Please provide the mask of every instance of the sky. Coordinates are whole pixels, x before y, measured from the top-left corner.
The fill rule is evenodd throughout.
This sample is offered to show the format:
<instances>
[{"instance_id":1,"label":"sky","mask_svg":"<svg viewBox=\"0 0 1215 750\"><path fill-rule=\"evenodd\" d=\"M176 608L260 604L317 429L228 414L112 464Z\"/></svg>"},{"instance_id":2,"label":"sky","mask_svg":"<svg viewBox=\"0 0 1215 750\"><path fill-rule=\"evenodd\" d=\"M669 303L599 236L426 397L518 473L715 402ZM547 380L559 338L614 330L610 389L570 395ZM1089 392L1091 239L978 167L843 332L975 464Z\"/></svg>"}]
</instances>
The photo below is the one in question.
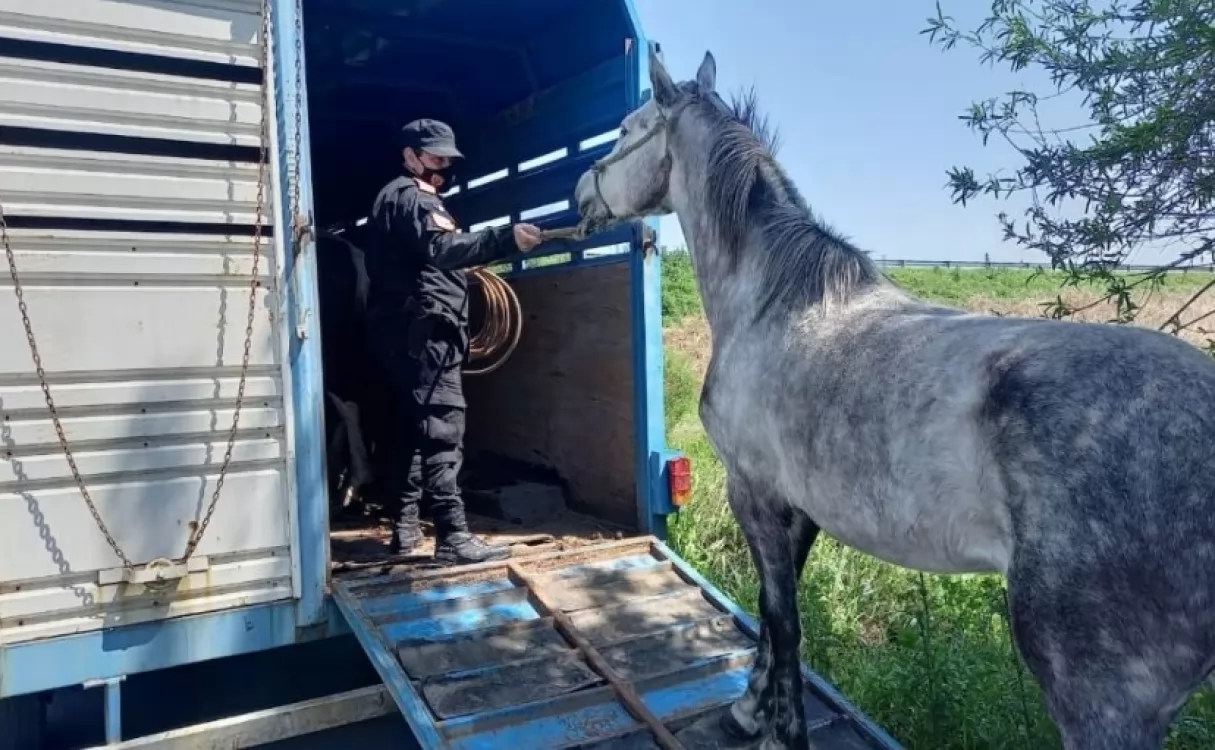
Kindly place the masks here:
<instances>
[{"instance_id":1,"label":"sky","mask_svg":"<svg viewBox=\"0 0 1215 750\"><path fill-rule=\"evenodd\" d=\"M980 177L995 169L1015 170L1022 161L1005 143L982 145L980 137L957 118L974 102L1031 82L980 62L977 51L960 45L945 53L920 32L936 9L933 0L635 0L646 36L661 43L666 68L677 81L692 78L707 49L716 58L718 91L724 95L755 85L761 109L782 134L778 159L818 216L877 259L957 260L1046 261L1045 255L1003 240L997 215L1002 208L1020 208L984 198L965 207L952 203L946 173L951 166L972 166ZM941 0L942 9L971 29L991 4L980 0ZM659 242L667 247L683 244L676 218L663 218Z\"/></svg>"}]
</instances>

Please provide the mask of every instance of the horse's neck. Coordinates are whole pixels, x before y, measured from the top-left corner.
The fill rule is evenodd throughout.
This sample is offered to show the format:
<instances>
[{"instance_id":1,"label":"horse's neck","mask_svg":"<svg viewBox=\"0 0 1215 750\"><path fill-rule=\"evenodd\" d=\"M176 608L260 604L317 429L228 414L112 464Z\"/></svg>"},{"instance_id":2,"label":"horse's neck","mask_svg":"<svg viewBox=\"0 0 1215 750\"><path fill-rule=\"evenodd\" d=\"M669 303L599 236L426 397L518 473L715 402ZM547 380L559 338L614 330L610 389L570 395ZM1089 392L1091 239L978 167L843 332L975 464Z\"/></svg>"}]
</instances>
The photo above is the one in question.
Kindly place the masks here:
<instances>
[{"instance_id":1,"label":"horse's neck","mask_svg":"<svg viewBox=\"0 0 1215 750\"><path fill-rule=\"evenodd\" d=\"M721 234L708 191L708 154L712 136L702 124L694 121L672 141L673 161L669 196L671 205L677 215L694 264L698 286L715 343L732 336L755 336L761 305L771 292L767 275L759 262L770 249L765 246L764 233L752 217L746 217L749 227L737 235L744 247L729 247ZM824 300L811 301L806 309L787 309L783 320L777 320L781 313L770 310L763 315L765 328L771 331L793 326L802 336L829 335L840 327L841 322L874 306L893 301L906 301L906 296L896 288L879 282L875 287L845 302L823 307Z\"/></svg>"},{"instance_id":2,"label":"horse's neck","mask_svg":"<svg viewBox=\"0 0 1215 750\"><path fill-rule=\"evenodd\" d=\"M748 324L754 317L756 301L759 297L755 284L747 272L747 264L732 265L729 261L713 232L698 235L694 230L690 237L685 228L685 234L693 260L697 281L707 320L715 336L724 336L735 331L742 325Z\"/></svg>"},{"instance_id":3,"label":"horse's neck","mask_svg":"<svg viewBox=\"0 0 1215 750\"><path fill-rule=\"evenodd\" d=\"M758 303L764 297L754 263L748 262L746 249L739 253L725 245L710 214L705 198L703 179L696 175L690 177L673 174L671 200L692 259L699 291L709 325L715 341L743 331L754 322ZM759 232L748 232L744 236L755 237Z\"/></svg>"}]
</instances>

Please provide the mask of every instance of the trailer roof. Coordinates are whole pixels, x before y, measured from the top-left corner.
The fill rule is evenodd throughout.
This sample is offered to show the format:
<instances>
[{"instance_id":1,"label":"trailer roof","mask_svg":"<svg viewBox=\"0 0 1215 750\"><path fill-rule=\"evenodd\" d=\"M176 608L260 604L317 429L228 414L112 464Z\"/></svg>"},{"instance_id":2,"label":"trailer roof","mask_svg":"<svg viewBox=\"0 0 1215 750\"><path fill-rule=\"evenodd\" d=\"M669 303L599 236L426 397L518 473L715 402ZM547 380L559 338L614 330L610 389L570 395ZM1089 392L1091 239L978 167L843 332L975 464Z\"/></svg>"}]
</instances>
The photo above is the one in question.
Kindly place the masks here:
<instances>
[{"instance_id":1,"label":"trailer roof","mask_svg":"<svg viewBox=\"0 0 1215 750\"><path fill-rule=\"evenodd\" d=\"M395 133L402 123L421 116L444 120L455 128L458 144L468 158L460 166L463 180L475 179L615 129L629 107L631 80L627 72L626 47L640 37L628 0L536 0L488 3L468 0L304 0L309 106L318 212L344 219L349 212L340 205L353 200L352 207L365 205L396 168ZM493 218L477 210L462 212L471 222ZM523 210L540 204L528 201Z\"/></svg>"}]
</instances>

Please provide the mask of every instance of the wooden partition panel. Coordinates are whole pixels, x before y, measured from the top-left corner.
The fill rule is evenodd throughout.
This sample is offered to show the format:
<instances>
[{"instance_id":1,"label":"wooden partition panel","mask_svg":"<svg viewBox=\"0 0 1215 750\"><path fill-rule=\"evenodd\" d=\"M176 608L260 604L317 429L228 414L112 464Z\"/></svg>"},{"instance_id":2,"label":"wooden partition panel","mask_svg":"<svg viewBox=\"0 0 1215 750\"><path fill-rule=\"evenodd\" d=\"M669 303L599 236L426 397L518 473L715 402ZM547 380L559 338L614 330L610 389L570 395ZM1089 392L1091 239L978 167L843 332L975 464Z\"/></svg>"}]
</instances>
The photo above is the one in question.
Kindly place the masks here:
<instances>
[{"instance_id":1,"label":"wooden partition panel","mask_svg":"<svg viewBox=\"0 0 1215 750\"><path fill-rule=\"evenodd\" d=\"M571 508L631 528L636 526L635 438L629 267L626 262L564 270L509 280L519 297L525 321L519 346L506 364L494 373L465 379L468 414L467 452L472 459L481 451L554 469L568 486Z\"/></svg>"}]
</instances>

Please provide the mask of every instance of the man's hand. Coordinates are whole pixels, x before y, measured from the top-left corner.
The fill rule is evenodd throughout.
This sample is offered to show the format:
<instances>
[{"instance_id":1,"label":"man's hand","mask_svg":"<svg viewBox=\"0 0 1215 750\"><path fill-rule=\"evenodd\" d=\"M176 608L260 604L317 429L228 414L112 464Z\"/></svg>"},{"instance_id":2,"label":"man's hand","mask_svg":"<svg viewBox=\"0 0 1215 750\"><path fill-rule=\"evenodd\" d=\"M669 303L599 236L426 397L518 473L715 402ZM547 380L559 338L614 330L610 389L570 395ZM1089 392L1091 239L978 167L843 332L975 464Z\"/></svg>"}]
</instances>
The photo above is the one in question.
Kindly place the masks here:
<instances>
[{"instance_id":1,"label":"man's hand","mask_svg":"<svg viewBox=\"0 0 1215 750\"><path fill-rule=\"evenodd\" d=\"M540 229L533 225L525 223L521 223L513 226L512 230L515 242L520 251L527 252L539 245L543 240Z\"/></svg>"}]
</instances>

